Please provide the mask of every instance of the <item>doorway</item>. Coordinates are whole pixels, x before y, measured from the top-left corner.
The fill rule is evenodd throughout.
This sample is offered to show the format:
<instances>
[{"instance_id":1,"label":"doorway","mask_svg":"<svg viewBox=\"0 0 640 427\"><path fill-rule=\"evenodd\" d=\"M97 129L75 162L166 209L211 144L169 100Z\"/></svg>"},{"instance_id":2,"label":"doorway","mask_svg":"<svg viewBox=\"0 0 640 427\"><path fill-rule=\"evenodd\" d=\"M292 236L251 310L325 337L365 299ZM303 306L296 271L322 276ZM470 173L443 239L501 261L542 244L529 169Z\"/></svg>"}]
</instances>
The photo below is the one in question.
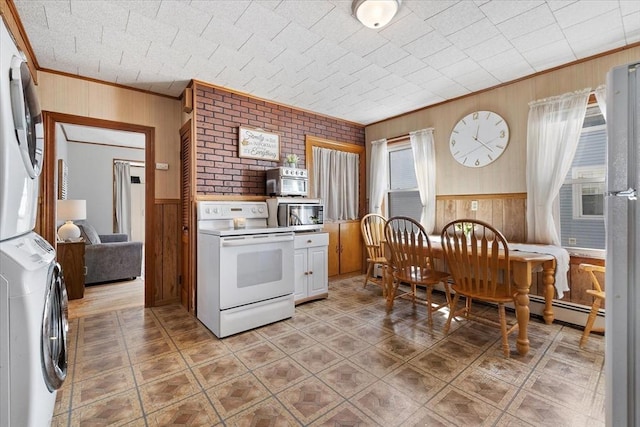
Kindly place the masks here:
<instances>
[{"instance_id":1,"label":"doorway","mask_svg":"<svg viewBox=\"0 0 640 427\"><path fill-rule=\"evenodd\" d=\"M77 125L116 131L130 132L144 135L144 161L146 165L155 165L154 139L155 133L155 128L132 124L44 111L42 116L45 127L45 149L42 175L42 198L39 211L41 222L41 235L55 247L56 239L56 218L55 207L58 194L56 170L58 155L58 148L56 144L56 129L59 124ZM153 235L154 226L155 170L151 167L146 167L144 171L145 183L145 239L144 237L145 247L149 247L148 237ZM154 306L154 285L155 281L153 265L155 264L155 256L154 251L146 250L144 254L144 264L143 268L145 273L144 288L144 307ZM110 192L107 197L112 197Z\"/></svg>"}]
</instances>

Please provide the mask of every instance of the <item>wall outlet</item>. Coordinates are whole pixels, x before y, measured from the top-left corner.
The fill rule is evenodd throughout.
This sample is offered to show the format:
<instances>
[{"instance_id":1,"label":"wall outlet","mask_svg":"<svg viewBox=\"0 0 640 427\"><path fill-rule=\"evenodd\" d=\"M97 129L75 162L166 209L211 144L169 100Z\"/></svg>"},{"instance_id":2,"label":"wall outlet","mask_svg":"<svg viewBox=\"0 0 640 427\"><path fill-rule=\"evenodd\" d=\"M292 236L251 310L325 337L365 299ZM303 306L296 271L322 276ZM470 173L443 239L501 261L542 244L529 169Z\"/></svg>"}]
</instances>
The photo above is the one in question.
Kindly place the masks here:
<instances>
[{"instance_id":1,"label":"wall outlet","mask_svg":"<svg viewBox=\"0 0 640 427\"><path fill-rule=\"evenodd\" d=\"M575 245L577 243L577 239L575 238L568 238L568 244L571 245Z\"/></svg>"},{"instance_id":2,"label":"wall outlet","mask_svg":"<svg viewBox=\"0 0 640 427\"><path fill-rule=\"evenodd\" d=\"M478 209L478 202L477 200L473 200L472 202L471 200L471 210L473 211L477 211Z\"/></svg>"}]
</instances>

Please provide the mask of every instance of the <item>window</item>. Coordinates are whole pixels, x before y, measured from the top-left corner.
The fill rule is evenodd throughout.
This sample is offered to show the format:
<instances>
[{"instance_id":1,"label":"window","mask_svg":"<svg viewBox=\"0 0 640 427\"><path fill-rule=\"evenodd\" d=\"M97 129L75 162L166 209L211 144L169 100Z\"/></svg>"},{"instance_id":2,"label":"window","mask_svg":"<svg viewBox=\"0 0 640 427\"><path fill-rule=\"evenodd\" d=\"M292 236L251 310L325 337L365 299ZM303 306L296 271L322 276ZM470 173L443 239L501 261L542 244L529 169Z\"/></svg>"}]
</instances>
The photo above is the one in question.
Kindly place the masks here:
<instances>
[{"instance_id":1,"label":"window","mask_svg":"<svg viewBox=\"0 0 640 427\"><path fill-rule=\"evenodd\" d=\"M406 216L419 221L422 209L415 171L413 153L410 144L408 143L395 144L388 147L389 165L389 187L387 198L388 216Z\"/></svg>"},{"instance_id":2,"label":"window","mask_svg":"<svg viewBox=\"0 0 640 427\"><path fill-rule=\"evenodd\" d=\"M605 249L604 213L604 196L606 165L605 166L607 136L603 117L596 104L588 106L581 136L571 168L560 191L560 216L561 240L563 246L596 249Z\"/></svg>"}]
</instances>

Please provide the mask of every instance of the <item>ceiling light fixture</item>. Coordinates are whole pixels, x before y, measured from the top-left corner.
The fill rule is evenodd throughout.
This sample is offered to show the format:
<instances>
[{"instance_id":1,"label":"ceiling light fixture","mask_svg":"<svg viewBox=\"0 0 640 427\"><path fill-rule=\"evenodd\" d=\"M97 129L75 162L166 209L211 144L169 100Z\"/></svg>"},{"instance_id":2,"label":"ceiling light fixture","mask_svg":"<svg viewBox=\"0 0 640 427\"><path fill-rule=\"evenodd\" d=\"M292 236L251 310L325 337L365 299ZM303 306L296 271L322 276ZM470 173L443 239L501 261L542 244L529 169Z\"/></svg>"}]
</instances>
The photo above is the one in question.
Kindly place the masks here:
<instances>
[{"instance_id":1,"label":"ceiling light fixture","mask_svg":"<svg viewBox=\"0 0 640 427\"><path fill-rule=\"evenodd\" d=\"M354 16L364 25L369 28L376 29L382 28L390 22L397 12L400 6L401 0L353 0L352 5L352 11Z\"/></svg>"}]
</instances>

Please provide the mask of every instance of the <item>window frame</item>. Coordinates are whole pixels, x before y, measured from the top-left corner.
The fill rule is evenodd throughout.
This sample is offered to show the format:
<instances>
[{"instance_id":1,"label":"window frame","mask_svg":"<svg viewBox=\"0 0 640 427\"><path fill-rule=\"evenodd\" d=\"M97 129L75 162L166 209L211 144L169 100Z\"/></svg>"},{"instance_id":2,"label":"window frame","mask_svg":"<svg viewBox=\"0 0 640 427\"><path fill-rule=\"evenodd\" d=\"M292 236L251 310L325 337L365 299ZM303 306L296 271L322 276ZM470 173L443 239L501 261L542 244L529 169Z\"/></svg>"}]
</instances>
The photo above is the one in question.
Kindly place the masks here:
<instances>
[{"instance_id":1,"label":"window frame","mask_svg":"<svg viewBox=\"0 0 640 427\"><path fill-rule=\"evenodd\" d=\"M419 189L417 185L417 177L416 180L416 187L411 188L395 189L391 189L391 153L400 151L409 150L413 159L413 154L410 140L408 139L396 142L395 142L387 146L387 159L389 165L387 175L387 187L385 193L384 204L384 210L389 217L391 217L390 197L392 193L397 193L395 194L414 192L418 194L418 200L419 198ZM414 173L415 175L415 168Z\"/></svg>"}]
</instances>

